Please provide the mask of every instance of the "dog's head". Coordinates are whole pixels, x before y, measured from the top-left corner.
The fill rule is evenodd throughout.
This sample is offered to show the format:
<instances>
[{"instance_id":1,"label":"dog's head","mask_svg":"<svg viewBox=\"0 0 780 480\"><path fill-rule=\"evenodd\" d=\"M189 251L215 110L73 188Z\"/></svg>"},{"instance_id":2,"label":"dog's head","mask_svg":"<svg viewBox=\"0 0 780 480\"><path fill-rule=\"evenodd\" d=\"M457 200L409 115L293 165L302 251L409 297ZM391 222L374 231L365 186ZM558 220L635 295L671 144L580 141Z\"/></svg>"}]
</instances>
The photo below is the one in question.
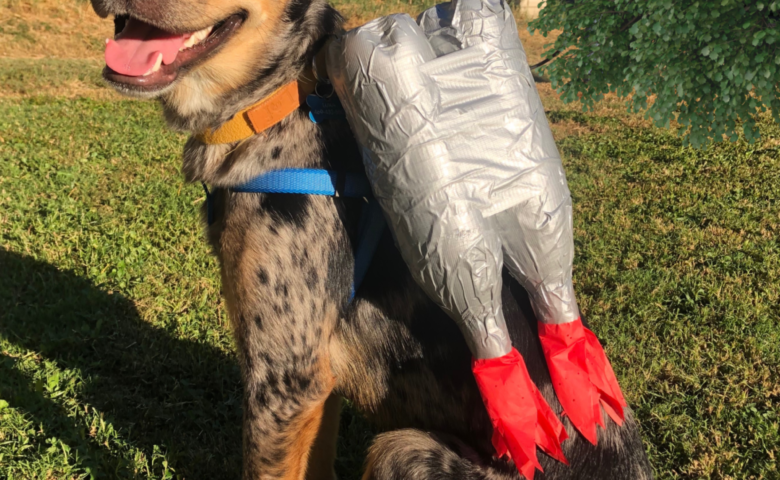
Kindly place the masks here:
<instances>
[{"instance_id":1,"label":"dog's head","mask_svg":"<svg viewBox=\"0 0 780 480\"><path fill-rule=\"evenodd\" d=\"M313 47L314 37L328 32L314 25L329 8L323 0L92 0L93 9L102 17L114 16L115 22L115 38L107 41L105 79L121 93L146 98L162 97L166 107L175 110L175 115L182 116L213 113L232 101L231 94L258 81L258 76L275 69L288 57L302 56ZM325 30L334 29L337 25L328 25Z\"/></svg>"}]
</instances>

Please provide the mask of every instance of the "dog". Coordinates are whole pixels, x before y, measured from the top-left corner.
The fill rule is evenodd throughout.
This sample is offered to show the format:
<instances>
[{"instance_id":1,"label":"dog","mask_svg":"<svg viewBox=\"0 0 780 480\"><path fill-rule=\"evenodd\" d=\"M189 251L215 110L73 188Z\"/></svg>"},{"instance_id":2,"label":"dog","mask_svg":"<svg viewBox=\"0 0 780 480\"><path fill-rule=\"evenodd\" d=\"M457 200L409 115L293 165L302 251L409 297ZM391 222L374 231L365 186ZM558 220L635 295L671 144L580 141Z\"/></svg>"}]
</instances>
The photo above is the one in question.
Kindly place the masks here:
<instances>
[{"instance_id":1,"label":"dog","mask_svg":"<svg viewBox=\"0 0 780 480\"><path fill-rule=\"evenodd\" d=\"M430 301L412 279L389 234L383 238L354 300L350 299L353 278L355 242L364 200L340 197L235 192L230 188L271 169L300 168L363 171L360 153L345 121L336 119L313 124L302 106L262 133L231 144L205 144L199 134L222 125L238 113L303 75L328 38L342 31L342 16L323 0L91 0L97 15L114 17L117 34L127 28L155 28L174 35L197 31L200 42L179 51L174 62L156 64L145 76L125 76L107 67L103 76L118 92L137 97L158 99L171 128L192 133L183 150L183 171L188 182L204 182L213 188L213 222L207 228L207 239L220 262L222 286L241 365L243 388L243 479L332 480L341 400L348 399L381 431L368 451L364 480L519 479L513 463L494 458L491 440L492 428L470 369L471 355L455 323ZM561 479L650 479L653 475L630 409L621 428L607 418L596 447L586 442L564 417L570 439L562 443L569 466L539 454L545 472L536 478ZM553 409L560 413L537 336L536 322L525 291L506 274L502 300L513 343L525 358L530 374Z\"/></svg>"}]
</instances>

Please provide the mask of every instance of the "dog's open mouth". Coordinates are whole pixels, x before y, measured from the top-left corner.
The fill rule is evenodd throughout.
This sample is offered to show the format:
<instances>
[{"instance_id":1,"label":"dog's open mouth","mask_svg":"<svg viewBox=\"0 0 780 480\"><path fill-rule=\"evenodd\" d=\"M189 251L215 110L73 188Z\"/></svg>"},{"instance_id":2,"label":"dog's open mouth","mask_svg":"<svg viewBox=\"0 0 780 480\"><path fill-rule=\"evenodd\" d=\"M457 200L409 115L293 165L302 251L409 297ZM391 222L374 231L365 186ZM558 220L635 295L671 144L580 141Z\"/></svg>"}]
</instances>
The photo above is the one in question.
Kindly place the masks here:
<instances>
[{"instance_id":1,"label":"dog's open mouth","mask_svg":"<svg viewBox=\"0 0 780 480\"><path fill-rule=\"evenodd\" d=\"M147 91L159 90L173 83L181 71L205 59L228 40L242 25L245 18L244 14L235 14L216 24L198 31L185 33L175 33L166 31L133 17L120 17L116 18L117 33L114 39L107 41L105 54L106 68L104 74L107 80L136 90Z\"/></svg>"}]
</instances>

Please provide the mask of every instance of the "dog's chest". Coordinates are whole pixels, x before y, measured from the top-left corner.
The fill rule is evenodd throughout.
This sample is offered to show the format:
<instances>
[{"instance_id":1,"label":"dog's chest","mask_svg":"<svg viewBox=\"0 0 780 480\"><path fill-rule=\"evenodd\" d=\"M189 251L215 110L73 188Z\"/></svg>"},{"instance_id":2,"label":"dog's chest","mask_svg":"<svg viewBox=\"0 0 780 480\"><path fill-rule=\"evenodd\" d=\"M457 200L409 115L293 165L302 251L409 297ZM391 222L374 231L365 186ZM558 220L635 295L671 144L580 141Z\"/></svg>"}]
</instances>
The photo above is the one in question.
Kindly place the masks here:
<instances>
[{"instance_id":1,"label":"dog's chest","mask_svg":"<svg viewBox=\"0 0 780 480\"><path fill-rule=\"evenodd\" d=\"M333 324L337 315L348 303L351 288L353 264L352 249L343 218L350 217L344 211L343 200L330 197L304 195L236 193L221 189L215 191L216 221L209 229L209 239L220 261L224 294L237 341L242 343L242 338L264 338L269 344L284 345L293 337L304 340L309 345L319 343L325 323Z\"/></svg>"},{"instance_id":2,"label":"dog's chest","mask_svg":"<svg viewBox=\"0 0 780 480\"><path fill-rule=\"evenodd\" d=\"M282 345L292 336L311 339L317 336L316 327L327 317L335 317L346 305L350 296L354 262L349 229L355 230L359 219L360 207L356 200L310 195L250 193L237 193L228 188L215 188L213 192L213 224L208 227L208 241L220 261L223 291L238 342L245 338L265 338L269 344ZM348 164L353 169L361 167L356 147L346 124L315 125L301 115L294 115L266 136L258 136L229 151L203 149L194 143L185 148L185 171L190 179L204 181L212 185L236 185L270 170L288 168L341 169Z\"/></svg>"}]
</instances>

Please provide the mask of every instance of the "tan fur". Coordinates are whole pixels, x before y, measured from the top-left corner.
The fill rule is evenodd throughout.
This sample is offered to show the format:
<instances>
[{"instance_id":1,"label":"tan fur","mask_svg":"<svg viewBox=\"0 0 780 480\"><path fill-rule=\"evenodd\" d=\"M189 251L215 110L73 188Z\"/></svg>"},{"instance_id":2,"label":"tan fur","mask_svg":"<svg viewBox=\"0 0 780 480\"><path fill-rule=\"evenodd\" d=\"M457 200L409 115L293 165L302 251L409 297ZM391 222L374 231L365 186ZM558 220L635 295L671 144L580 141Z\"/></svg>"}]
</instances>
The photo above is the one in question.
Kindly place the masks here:
<instances>
[{"instance_id":1,"label":"tan fur","mask_svg":"<svg viewBox=\"0 0 780 480\"><path fill-rule=\"evenodd\" d=\"M332 397L329 393L321 403L316 403L306 412L302 413L291 427L288 446L285 458L278 466L274 475L269 475L268 478L278 478L282 480L305 480L329 477L315 475L325 462L332 464L335 453L335 438L332 434L333 411L328 402ZM331 434L329 443L324 437L318 442L320 434L325 435ZM311 452L316 445L317 451ZM332 467L330 467L331 477L332 479ZM265 478L262 473L259 478Z\"/></svg>"},{"instance_id":2,"label":"tan fur","mask_svg":"<svg viewBox=\"0 0 780 480\"><path fill-rule=\"evenodd\" d=\"M339 395L331 394L323 408L322 418L316 440L311 447L306 470L306 480L335 480L335 473L333 467L333 460L336 455L336 450L341 408L341 398Z\"/></svg>"},{"instance_id":3,"label":"tan fur","mask_svg":"<svg viewBox=\"0 0 780 480\"><path fill-rule=\"evenodd\" d=\"M263 12L257 20L252 16L252 21L241 29L234 39L221 50L220 54L210 59L176 85L167 97L171 106L180 116L187 116L204 111L209 112L217 111L221 107L217 101L226 93L237 88L247 82L254 72L257 65L244 61L247 49L266 53L267 35L273 35L273 28L268 29L265 25L273 25L281 13L283 2L255 2L260 5L264 4L273 8ZM258 33L249 35L252 28ZM192 92L200 92L194 96Z\"/></svg>"}]
</instances>

